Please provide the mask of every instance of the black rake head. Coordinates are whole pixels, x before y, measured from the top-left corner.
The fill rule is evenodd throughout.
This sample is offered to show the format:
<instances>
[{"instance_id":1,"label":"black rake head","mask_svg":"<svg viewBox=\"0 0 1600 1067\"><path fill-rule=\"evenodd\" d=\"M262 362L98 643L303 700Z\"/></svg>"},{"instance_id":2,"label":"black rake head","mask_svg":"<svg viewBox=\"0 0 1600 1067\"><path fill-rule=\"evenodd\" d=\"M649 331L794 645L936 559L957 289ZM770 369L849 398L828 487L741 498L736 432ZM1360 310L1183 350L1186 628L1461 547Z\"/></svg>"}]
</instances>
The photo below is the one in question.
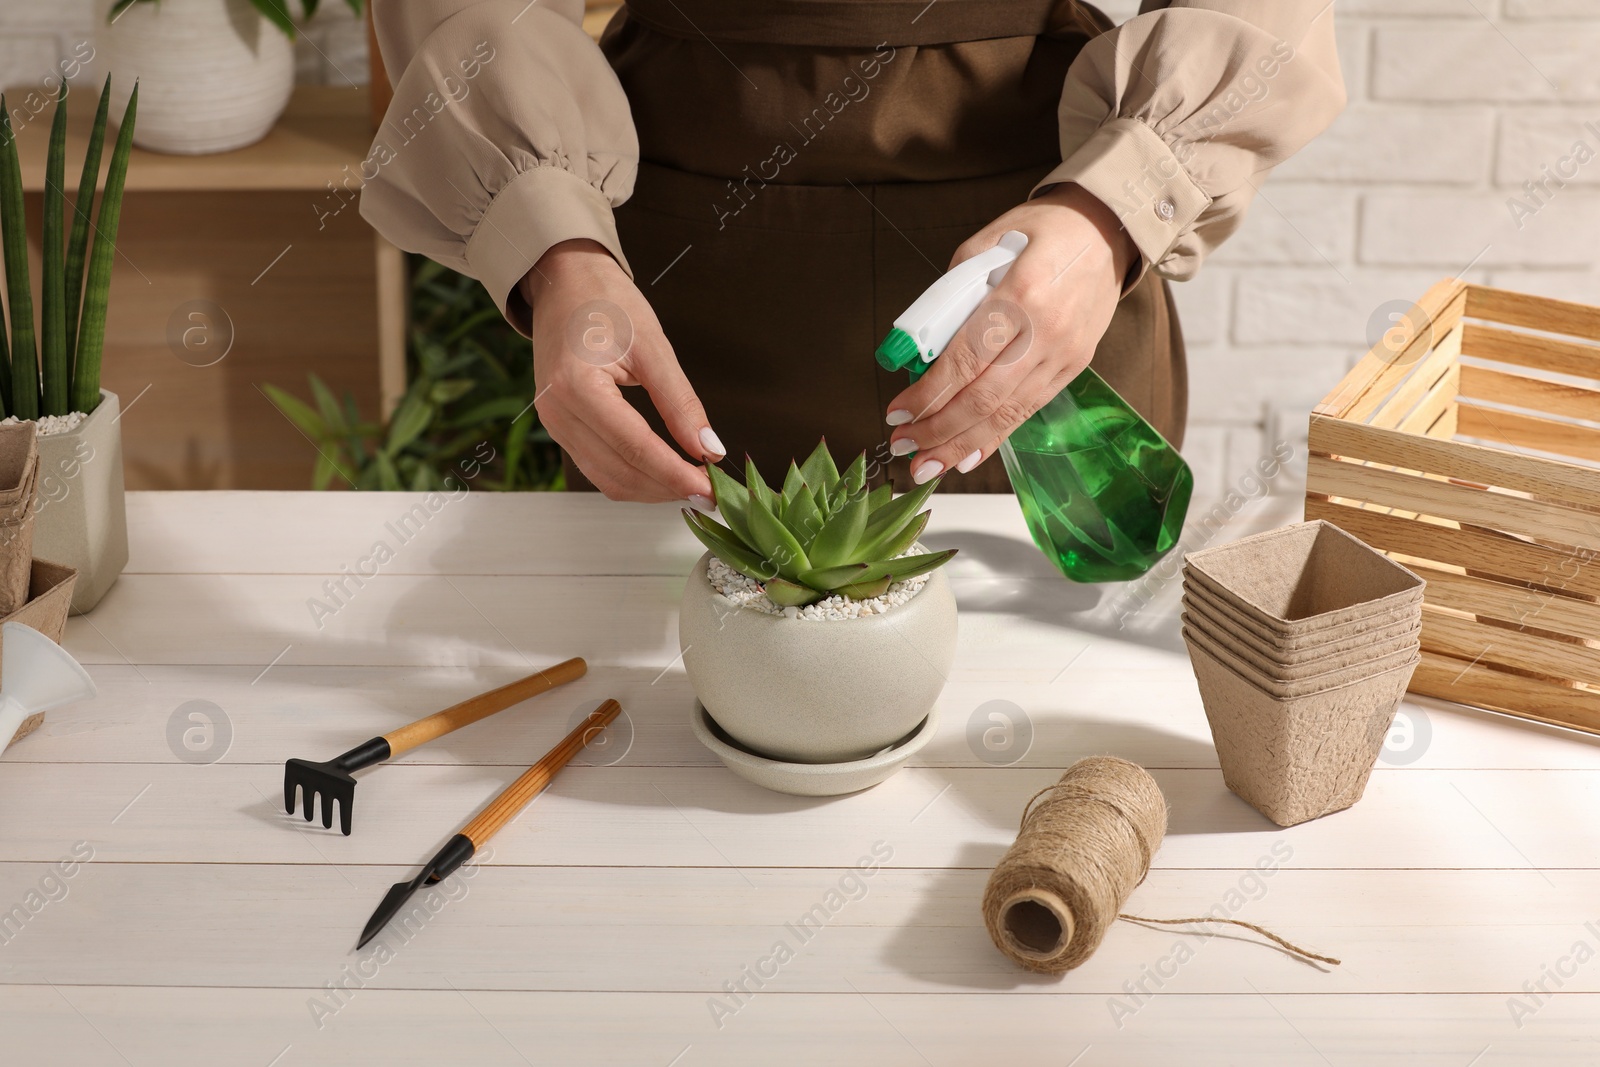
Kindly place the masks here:
<instances>
[{"instance_id":1,"label":"black rake head","mask_svg":"<svg viewBox=\"0 0 1600 1067\"><path fill-rule=\"evenodd\" d=\"M285 764L284 799L286 813L294 814L297 788L301 796L305 821L312 822L316 801L320 797L323 828L332 828L334 805L338 805L341 832L347 836L351 834L353 800L356 780L334 761L322 763L299 759L288 759Z\"/></svg>"}]
</instances>

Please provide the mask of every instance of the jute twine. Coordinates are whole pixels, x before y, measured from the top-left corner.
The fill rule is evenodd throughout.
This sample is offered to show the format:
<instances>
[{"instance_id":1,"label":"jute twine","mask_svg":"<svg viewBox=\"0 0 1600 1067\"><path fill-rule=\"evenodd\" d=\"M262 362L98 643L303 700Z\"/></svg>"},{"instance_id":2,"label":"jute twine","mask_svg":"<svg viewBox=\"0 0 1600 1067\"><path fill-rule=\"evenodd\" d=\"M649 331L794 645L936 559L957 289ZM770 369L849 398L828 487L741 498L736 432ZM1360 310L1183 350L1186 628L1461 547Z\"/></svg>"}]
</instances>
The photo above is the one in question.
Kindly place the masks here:
<instances>
[{"instance_id":1,"label":"jute twine","mask_svg":"<svg viewBox=\"0 0 1600 1067\"><path fill-rule=\"evenodd\" d=\"M992 873L983 898L983 912L989 935L1002 953L1029 970L1059 974L1079 966L1094 953L1114 920L1174 925L1224 922L1255 931L1303 958L1338 965L1339 960L1309 952L1256 925L1238 920L1205 916L1176 919L1152 919L1120 912L1128 896L1144 879L1167 830L1167 802L1153 778L1139 765L1112 756L1086 758L1071 766L1056 783L1036 792L1024 808L1018 837Z\"/></svg>"}]
</instances>

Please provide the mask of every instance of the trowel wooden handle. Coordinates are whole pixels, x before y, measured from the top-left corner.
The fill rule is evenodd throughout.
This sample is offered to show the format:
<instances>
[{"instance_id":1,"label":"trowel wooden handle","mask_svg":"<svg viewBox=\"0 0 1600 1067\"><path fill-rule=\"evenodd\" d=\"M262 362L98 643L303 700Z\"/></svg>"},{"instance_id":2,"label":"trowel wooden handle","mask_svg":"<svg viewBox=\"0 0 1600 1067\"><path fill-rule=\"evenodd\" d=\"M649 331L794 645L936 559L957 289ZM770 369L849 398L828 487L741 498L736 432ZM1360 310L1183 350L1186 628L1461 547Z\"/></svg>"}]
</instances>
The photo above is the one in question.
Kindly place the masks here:
<instances>
[{"instance_id":1,"label":"trowel wooden handle","mask_svg":"<svg viewBox=\"0 0 1600 1067\"><path fill-rule=\"evenodd\" d=\"M536 796L547 786L557 772L573 758L621 712L620 704L615 699L608 699L573 730L561 742L507 788L461 830L460 834L470 839L475 851L511 820Z\"/></svg>"},{"instance_id":2,"label":"trowel wooden handle","mask_svg":"<svg viewBox=\"0 0 1600 1067\"><path fill-rule=\"evenodd\" d=\"M572 658L551 667L470 699L401 727L382 736L389 746L391 758L558 686L582 677L587 672L587 663L581 658Z\"/></svg>"}]
</instances>

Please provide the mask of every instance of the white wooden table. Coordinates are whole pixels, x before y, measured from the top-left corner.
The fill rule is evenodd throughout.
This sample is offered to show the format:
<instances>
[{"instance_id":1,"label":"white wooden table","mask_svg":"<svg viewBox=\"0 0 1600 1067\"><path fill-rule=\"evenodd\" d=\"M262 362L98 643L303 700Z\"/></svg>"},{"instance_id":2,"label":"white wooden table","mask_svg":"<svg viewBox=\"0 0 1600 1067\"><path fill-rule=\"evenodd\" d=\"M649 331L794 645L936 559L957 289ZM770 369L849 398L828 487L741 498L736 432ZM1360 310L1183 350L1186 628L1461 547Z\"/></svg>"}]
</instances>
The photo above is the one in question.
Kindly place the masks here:
<instances>
[{"instance_id":1,"label":"white wooden table","mask_svg":"<svg viewBox=\"0 0 1600 1067\"><path fill-rule=\"evenodd\" d=\"M1064 1065L1594 1064L1600 1056L1600 751L1592 739L1432 701L1406 705L1432 739L1387 753L1355 809L1284 831L1225 791L1176 623L1177 582L1153 584L1149 607L1116 625L1113 590L1070 586L1031 549L1010 498L940 500L931 542L965 547L950 570L963 609L960 657L942 702L941 732L916 763L880 787L844 799L806 800L767 793L732 776L693 740L675 633L675 600L697 548L671 508L625 507L590 498L474 494L446 505L403 545L394 530L414 495L136 494L129 499L134 561L98 611L71 622L66 642L99 683L99 698L56 713L0 765L0 1063L94 1065L580 1064L655 1067L797 1063L966 1066L993 1062ZM1113 752L1151 768L1172 805L1172 829L1131 909L1156 916L1192 915L1232 900L1235 914L1345 962L1323 970L1238 937L1118 924L1088 964L1058 980L1020 973L988 943L977 908L987 873L1009 843L1024 799L1081 755ZM413 933L351 950L377 900L604 696L627 708L615 747L565 771ZM574 653L593 664L587 679L363 775L350 839L282 812L282 760L327 757L395 725ZM1010 766L991 766L968 741L969 718L992 701L1008 701L1032 723L1032 747ZM382 541L395 557L337 605L322 587ZM786 925L830 898L839 905L804 943ZM875 848L889 858L860 891L843 877ZM1292 499L1251 518L1257 526L1296 518ZM1251 873L1275 849L1290 856L1268 880ZM317 628L307 600L338 606ZM772 966L780 940L794 958Z\"/></svg>"}]
</instances>

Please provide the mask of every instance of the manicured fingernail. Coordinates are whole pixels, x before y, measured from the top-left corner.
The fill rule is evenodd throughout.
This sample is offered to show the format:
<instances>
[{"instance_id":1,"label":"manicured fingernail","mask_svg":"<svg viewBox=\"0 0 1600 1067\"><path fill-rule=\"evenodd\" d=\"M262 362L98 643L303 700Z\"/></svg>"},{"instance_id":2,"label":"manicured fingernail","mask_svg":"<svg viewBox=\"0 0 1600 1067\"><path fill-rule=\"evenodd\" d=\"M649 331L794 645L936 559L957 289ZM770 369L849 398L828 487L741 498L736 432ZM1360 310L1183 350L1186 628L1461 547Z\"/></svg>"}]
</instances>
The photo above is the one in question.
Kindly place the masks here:
<instances>
[{"instance_id":1,"label":"manicured fingernail","mask_svg":"<svg viewBox=\"0 0 1600 1067\"><path fill-rule=\"evenodd\" d=\"M723 444L710 427L705 427L700 431L699 438L702 446L712 453L718 456L725 456L727 451Z\"/></svg>"},{"instance_id":2,"label":"manicured fingernail","mask_svg":"<svg viewBox=\"0 0 1600 1067\"><path fill-rule=\"evenodd\" d=\"M938 461L928 460L919 465L912 474L915 484L923 484L940 474L944 470L944 465Z\"/></svg>"},{"instance_id":3,"label":"manicured fingernail","mask_svg":"<svg viewBox=\"0 0 1600 1067\"><path fill-rule=\"evenodd\" d=\"M891 441L890 446L891 455L896 456L903 456L911 454L917 450L917 446L915 442L909 438L899 438Z\"/></svg>"},{"instance_id":4,"label":"manicured fingernail","mask_svg":"<svg viewBox=\"0 0 1600 1067\"><path fill-rule=\"evenodd\" d=\"M981 450L975 450L960 461L956 467L957 471L964 473L970 472L979 463L982 458L982 454Z\"/></svg>"},{"instance_id":5,"label":"manicured fingernail","mask_svg":"<svg viewBox=\"0 0 1600 1067\"><path fill-rule=\"evenodd\" d=\"M704 513L712 513L715 509L715 503L710 497L699 494L691 494L687 499L691 506L697 510Z\"/></svg>"},{"instance_id":6,"label":"manicured fingernail","mask_svg":"<svg viewBox=\"0 0 1600 1067\"><path fill-rule=\"evenodd\" d=\"M886 423L891 426L899 426L913 421L914 416L911 411L904 409L896 409L889 412L886 418Z\"/></svg>"}]
</instances>

